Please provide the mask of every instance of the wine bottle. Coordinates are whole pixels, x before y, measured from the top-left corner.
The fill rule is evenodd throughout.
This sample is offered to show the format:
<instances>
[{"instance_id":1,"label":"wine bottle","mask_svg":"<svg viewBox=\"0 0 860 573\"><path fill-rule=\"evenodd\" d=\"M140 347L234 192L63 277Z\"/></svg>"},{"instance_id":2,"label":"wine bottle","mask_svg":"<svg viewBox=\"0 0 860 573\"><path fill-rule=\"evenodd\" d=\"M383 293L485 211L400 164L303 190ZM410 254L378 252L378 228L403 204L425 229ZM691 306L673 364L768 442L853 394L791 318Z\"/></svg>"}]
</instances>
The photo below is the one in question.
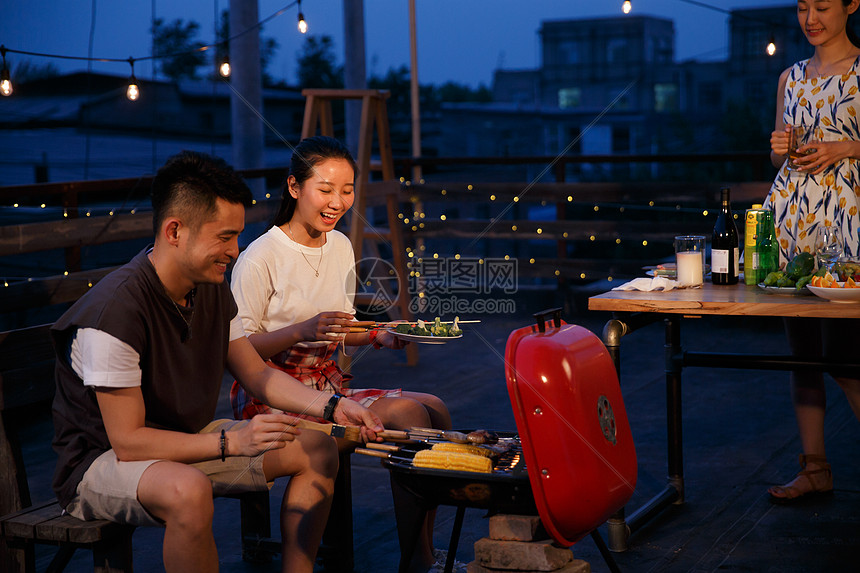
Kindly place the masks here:
<instances>
[{"instance_id":1,"label":"wine bottle","mask_svg":"<svg viewBox=\"0 0 860 573\"><path fill-rule=\"evenodd\" d=\"M711 254L711 271L712 283L716 285L733 285L738 283L739 275L739 238L737 229L731 209L729 188L722 188L721 193L721 209L719 213L713 230Z\"/></svg>"}]
</instances>

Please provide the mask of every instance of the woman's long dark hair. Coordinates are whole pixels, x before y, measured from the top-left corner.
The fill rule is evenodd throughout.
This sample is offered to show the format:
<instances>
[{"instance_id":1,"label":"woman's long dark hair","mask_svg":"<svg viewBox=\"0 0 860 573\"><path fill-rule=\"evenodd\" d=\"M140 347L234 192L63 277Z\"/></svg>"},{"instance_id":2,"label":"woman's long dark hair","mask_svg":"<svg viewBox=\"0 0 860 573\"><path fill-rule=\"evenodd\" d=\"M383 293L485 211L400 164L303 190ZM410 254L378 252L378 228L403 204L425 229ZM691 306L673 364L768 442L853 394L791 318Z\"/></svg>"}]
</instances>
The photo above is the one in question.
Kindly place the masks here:
<instances>
[{"instance_id":1,"label":"woman's long dark hair","mask_svg":"<svg viewBox=\"0 0 860 573\"><path fill-rule=\"evenodd\" d=\"M847 36L851 43L856 47L860 47L860 37L855 31L855 25L857 18L857 11L853 12L855 13L849 14L846 25L846 30ZM851 4L851 0L843 0L843 5L847 8Z\"/></svg>"},{"instance_id":2,"label":"woman's long dark hair","mask_svg":"<svg viewBox=\"0 0 860 573\"><path fill-rule=\"evenodd\" d=\"M316 166L327 159L342 159L347 161L357 176L357 166L355 161L347 147L337 139L326 136L314 136L302 140L295 148L290 163L290 167L284 183L282 200L277 213L272 222L272 226L279 226L288 222L293 216L297 200L289 193L288 182L290 174L296 179L296 183L300 186L313 175Z\"/></svg>"}]
</instances>

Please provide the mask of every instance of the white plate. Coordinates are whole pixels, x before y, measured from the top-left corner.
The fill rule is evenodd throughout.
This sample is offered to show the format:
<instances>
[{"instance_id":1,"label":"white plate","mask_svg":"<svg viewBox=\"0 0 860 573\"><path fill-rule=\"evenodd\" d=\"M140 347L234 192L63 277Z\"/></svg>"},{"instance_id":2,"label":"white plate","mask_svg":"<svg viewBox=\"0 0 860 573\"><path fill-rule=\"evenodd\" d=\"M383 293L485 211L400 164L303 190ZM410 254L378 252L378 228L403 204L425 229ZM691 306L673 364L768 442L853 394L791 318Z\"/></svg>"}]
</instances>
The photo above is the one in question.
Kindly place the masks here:
<instances>
[{"instance_id":1,"label":"white plate","mask_svg":"<svg viewBox=\"0 0 860 573\"><path fill-rule=\"evenodd\" d=\"M399 333L390 329L390 331L393 335L403 340L412 342L428 344L444 344L452 340L460 339L464 335L450 336L445 337L441 336L427 336Z\"/></svg>"},{"instance_id":2,"label":"white plate","mask_svg":"<svg viewBox=\"0 0 860 573\"><path fill-rule=\"evenodd\" d=\"M860 288L841 288L819 287L807 285L807 288L816 295L834 302L845 303L855 303L860 302ZM837 283L841 285L844 283Z\"/></svg>"},{"instance_id":3,"label":"white plate","mask_svg":"<svg viewBox=\"0 0 860 573\"><path fill-rule=\"evenodd\" d=\"M786 287L768 286L763 283L759 283L758 287L770 294L789 295L809 295L812 293L805 287L799 290L794 287Z\"/></svg>"}]
</instances>

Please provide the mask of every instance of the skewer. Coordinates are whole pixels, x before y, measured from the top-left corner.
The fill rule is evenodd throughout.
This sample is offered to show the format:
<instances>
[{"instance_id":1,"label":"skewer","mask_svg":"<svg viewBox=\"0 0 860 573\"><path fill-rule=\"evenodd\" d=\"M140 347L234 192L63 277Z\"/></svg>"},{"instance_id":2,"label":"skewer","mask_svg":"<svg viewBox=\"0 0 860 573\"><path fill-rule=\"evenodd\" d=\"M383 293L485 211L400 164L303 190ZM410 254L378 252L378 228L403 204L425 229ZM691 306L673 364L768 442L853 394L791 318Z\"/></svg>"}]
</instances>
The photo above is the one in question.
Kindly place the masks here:
<instances>
[{"instance_id":1,"label":"skewer","mask_svg":"<svg viewBox=\"0 0 860 573\"><path fill-rule=\"evenodd\" d=\"M411 321L398 321L386 322L364 321L354 321L350 322L350 326L354 327L375 328L385 328L397 326L399 324L407 324L412 325L417 324L417 320ZM457 320L458 324L476 324L481 323L481 320ZM455 321L440 321L440 324L453 324ZM435 320L425 321L426 324L434 324Z\"/></svg>"},{"instance_id":2,"label":"skewer","mask_svg":"<svg viewBox=\"0 0 860 573\"><path fill-rule=\"evenodd\" d=\"M456 431L414 427L405 431L399 430L386 430L376 434L387 441L405 442L407 440L420 440L430 438L434 438L439 440L465 444L474 444L495 443L499 438L493 439L493 434L488 431L486 436L480 435L476 433L466 434Z\"/></svg>"},{"instance_id":3,"label":"skewer","mask_svg":"<svg viewBox=\"0 0 860 573\"><path fill-rule=\"evenodd\" d=\"M377 437L378 436L388 441L404 441L412 439L407 432L399 430L386 430L377 433Z\"/></svg>"},{"instance_id":4,"label":"skewer","mask_svg":"<svg viewBox=\"0 0 860 573\"><path fill-rule=\"evenodd\" d=\"M392 453L372 449L362 448L355 448L354 453L385 459L388 459L410 463L412 462L412 458L403 456L396 456Z\"/></svg>"},{"instance_id":5,"label":"skewer","mask_svg":"<svg viewBox=\"0 0 860 573\"><path fill-rule=\"evenodd\" d=\"M381 451L392 452L397 452L401 450L401 446L396 445L392 444L379 443L369 442L363 447L370 449Z\"/></svg>"},{"instance_id":6,"label":"skewer","mask_svg":"<svg viewBox=\"0 0 860 573\"><path fill-rule=\"evenodd\" d=\"M347 440L360 443L363 442L361 435L359 426L322 423L315 422L301 418L296 418L294 424L297 427L319 431L335 438L343 438ZM415 444L420 443L420 440L410 436L408 432L400 430L385 430L375 434L387 441L390 441L399 444ZM369 442L364 447L392 451L398 451L401 446Z\"/></svg>"},{"instance_id":7,"label":"skewer","mask_svg":"<svg viewBox=\"0 0 860 573\"><path fill-rule=\"evenodd\" d=\"M415 427L408 430L410 437L429 437L456 443L471 444L485 444L496 443L499 437L492 432L482 431L471 432L470 434L449 430L440 430L436 429Z\"/></svg>"},{"instance_id":8,"label":"skewer","mask_svg":"<svg viewBox=\"0 0 860 573\"><path fill-rule=\"evenodd\" d=\"M458 443L466 444L471 443L466 434L450 430L440 430L429 428L411 428L407 431L411 437L437 438L438 439Z\"/></svg>"}]
</instances>

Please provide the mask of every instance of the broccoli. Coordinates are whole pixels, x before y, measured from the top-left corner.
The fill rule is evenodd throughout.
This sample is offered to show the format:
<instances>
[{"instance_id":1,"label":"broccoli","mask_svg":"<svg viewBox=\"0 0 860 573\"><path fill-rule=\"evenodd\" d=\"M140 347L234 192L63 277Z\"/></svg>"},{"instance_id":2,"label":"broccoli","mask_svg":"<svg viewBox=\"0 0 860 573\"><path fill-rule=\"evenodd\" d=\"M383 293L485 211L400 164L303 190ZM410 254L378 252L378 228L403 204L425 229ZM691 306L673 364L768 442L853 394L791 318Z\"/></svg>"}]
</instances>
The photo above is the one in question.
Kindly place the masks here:
<instances>
[{"instance_id":1,"label":"broccoli","mask_svg":"<svg viewBox=\"0 0 860 573\"><path fill-rule=\"evenodd\" d=\"M407 323L399 323L395 328L395 332L403 334L411 334L412 332L412 327Z\"/></svg>"},{"instance_id":2,"label":"broccoli","mask_svg":"<svg viewBox=\"0 0 860 573\"><path fill-rule=\"evenodd\" d=\"M795 256L787 265L785 269L785 274L795 281L804 276L812 274L815 262L813 255L807 252L803 252Z\"/></svg>"},{"instance_id":3,"label":"broccoli","mask_svg":"<svg viewBox=\"0 0 860 573\"><path fill-rule=\"evenodd\" d=\"M436 317L433 323L426 323L420 319L414 327L408 323L400 323L395 326L394 330L396 333L421 336L449 337L462 335L462 331L454 326L442 323L440 318Z\"/></svg>"}]
</instances>

